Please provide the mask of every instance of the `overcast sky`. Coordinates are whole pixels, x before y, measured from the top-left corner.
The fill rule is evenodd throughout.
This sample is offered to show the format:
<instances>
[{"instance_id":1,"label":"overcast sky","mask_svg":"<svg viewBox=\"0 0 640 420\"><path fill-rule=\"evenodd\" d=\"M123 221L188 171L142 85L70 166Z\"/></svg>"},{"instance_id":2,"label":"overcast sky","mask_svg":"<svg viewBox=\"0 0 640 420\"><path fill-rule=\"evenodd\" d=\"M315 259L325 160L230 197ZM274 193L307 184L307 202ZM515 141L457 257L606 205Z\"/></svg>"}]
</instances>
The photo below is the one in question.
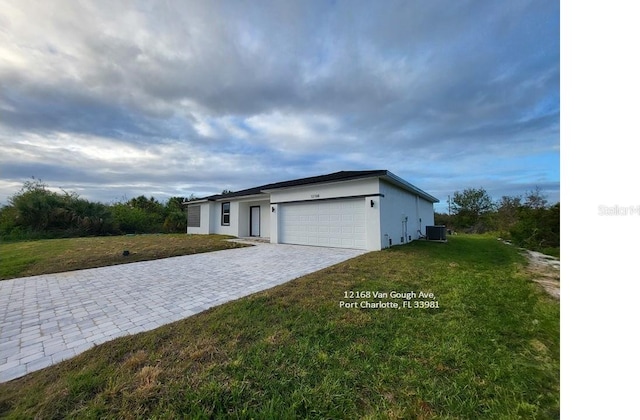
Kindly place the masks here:
<instances>
[{"instance_id":1,"label":"overcast sky","mask_svg":"<svg viewBox=\"0 0 640 420\"><path fill-rule=\"evenodd\" d=\"M439 209L445 209L447 195L471 187L484 187L496 201L503 195L519 195L540 186L552 202L559 201L559 110L560 45L559 1L249 1L130 1L0 1L0 204L33 175L53 187L74 191L91 200L110 202L143 194L163 200L171 196L199 196L342 170L387 169L442 200Z\"/></svg>"}]
</instances>

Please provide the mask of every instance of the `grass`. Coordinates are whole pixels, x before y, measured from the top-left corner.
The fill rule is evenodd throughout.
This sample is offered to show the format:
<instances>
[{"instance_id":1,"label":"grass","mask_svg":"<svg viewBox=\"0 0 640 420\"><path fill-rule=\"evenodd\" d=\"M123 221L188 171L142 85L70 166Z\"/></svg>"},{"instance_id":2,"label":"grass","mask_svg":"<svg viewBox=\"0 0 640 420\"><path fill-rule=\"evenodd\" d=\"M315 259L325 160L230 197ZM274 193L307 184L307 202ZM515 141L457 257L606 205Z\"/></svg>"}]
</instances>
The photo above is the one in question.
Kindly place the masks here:
<instances>
[{"instance_id":1,"label":"grass","mask_svg":"<svg viewBox=\"0 0 640 420\"><path fill-rule=\"evenodd\" d=\"M558 247L546 247L541 249L543 250L539 251L542 252L544 254L553 256L557 258L560 258L560 248Z\"/></svg>"},{"instance_id":2,"label":"grass","mask_svg":"<svg viewBox=\"0 0 640 420\"><path fill-rule=\"evenodd\" d=\"M0 417L17 418L101 417L114 418L305 418L546 419L559 418L559 303L546 296L523 272L524 259L515 249L489 238L460 235L443 244L420 241L378 252L373 252L269 290L218 307L155 330L100 345L70 360L0 386ZM345 291L416 292L434 293L440 309L339 309ZM351 302L379 301L372 299L346 299ZM398 303L401 299L381 299Z\"/></svg>"},{"instance_id":3,"label":"grass","mask_svg":"<svg viewBox=\"0 0 640 420\"><path fill-rule=\"evenodd\" d=\"M28 276L97 267L198 253L238 247L243 245L226 241L231 236L217 235L155 234L135 235L54 239L18 242L0 243L0 280ZM129 256L122 256L125 250L129 251Z\"/></svg>"}]
</instances>

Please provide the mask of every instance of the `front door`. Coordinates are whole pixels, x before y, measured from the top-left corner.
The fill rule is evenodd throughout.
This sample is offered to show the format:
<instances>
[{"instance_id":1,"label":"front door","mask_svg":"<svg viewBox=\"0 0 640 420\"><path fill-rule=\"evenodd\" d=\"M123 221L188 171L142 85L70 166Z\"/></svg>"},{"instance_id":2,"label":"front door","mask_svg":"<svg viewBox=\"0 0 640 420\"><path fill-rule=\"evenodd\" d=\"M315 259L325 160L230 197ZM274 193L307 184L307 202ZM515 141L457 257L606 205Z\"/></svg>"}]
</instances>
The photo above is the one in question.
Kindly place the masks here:
<instances>
[{"instance_id":1,"label":"front door","mask_svg":"<svg viewBox=\"0 0 640 420\"><path fill-rule=\"evenodd\" d=\"M250 236L260 237L260 206L251 206L250 209Z\"/></svg>"}]
</instances>

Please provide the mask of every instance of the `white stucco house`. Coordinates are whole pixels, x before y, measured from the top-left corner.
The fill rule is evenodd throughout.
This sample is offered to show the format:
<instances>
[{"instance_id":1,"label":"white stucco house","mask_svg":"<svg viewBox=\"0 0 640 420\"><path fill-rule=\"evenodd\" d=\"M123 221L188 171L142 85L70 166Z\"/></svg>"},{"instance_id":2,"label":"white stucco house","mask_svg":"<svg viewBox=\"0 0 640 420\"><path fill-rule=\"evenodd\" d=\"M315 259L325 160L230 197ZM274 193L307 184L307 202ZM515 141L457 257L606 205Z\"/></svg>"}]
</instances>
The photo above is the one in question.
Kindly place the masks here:
<instances>
[{"instance_id":1,"label":"white stucco house","mask_svg":"<svg viewBox=\"0 0 640 420\"><path fill-rule=\"evenodd\" d=\"M268 238L271 243L280 243L376 250L418 239L420 232L424 233L426 226L434 224L434 204L437 199L385 169L363 171L344 171L323 175L269 184L230 193L214 195L186 202L188 209L187 234L225 234L240 237L253 237Z\"/></svg>"}]
</instances>

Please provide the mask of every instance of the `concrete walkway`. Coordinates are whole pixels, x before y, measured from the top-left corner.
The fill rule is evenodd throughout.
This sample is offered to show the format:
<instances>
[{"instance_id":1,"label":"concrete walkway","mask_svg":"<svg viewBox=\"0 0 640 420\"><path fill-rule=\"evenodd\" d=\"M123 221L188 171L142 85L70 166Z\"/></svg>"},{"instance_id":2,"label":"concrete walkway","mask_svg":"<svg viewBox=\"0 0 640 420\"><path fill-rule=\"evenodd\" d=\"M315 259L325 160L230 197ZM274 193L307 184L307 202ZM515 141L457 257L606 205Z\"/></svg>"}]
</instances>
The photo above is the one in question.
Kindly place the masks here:
<instances>
[{"instance_id":1,"label":"concrete walkway","mask_svg":"<svg viewBox=\"0 0 640 420\"><path fill-rule=\"evenodd\" d=\"M0 382L8 381L75 356L96 345L118 337L150 330L171 322L196 314L209 308L283 283L365 253L359 250L268 244L262 244L251 247L98 268L0 281Z\"/></svg>"}]
</instances>

